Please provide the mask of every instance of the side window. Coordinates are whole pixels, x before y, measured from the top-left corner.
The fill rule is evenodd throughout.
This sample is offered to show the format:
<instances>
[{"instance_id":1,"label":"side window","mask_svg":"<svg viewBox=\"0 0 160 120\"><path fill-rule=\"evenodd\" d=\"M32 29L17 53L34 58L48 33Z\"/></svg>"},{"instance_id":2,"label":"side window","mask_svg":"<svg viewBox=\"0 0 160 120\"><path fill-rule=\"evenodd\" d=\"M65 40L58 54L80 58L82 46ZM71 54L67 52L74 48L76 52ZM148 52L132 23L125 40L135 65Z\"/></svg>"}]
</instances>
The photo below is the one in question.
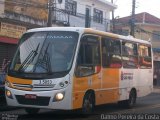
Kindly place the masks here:
<instances>
[{"instance_id":1,"label":"side window","mask_svg":"<svg viewBox=\"0 0 160 120\"><path fill-rule=\"evenodd\" d=\"M140 68L151 68L152 66L151 50L151 47L149 46L143 45L139 45L138 49L139 55L139 62Z\"/></svg>"},{"instance_id":2,"label":"side window","mask_svg":"<svg viewBox=\"0 0 160 120\"><path fill-rule=\"evenodd\" d=\"M76 77L77 76L81 77L86 76L97 73L98 72L100 71L96 70L99 68L100 70L100 42L98 37L96 36L87 35L87 36L82 37L79 50L77 61L76 73Z\"/></svg>"},{"instance_id":3,"label":"side window","mask_svg":"<svg viewBox=\"0 0 160 120\"><path fill-rule=\"evenodd\" d=\"M121 45L119 40L115 40L111 38L102 38L102 63L103 67L112 68L120 68L122 66L121 59L121 48L120 44Z\"/></svg>"},{"instance_id":4,"label":"side window","mask_svg":"<svg viewBox=\"0 0 160 120\"><path fill-rule=\"evenodd\" d=\"M122 55L123 67L126 68L137 68L138 66L138 57L137 48L137 44L126 42L122 42Z\"/></svg>"}]
</instances>

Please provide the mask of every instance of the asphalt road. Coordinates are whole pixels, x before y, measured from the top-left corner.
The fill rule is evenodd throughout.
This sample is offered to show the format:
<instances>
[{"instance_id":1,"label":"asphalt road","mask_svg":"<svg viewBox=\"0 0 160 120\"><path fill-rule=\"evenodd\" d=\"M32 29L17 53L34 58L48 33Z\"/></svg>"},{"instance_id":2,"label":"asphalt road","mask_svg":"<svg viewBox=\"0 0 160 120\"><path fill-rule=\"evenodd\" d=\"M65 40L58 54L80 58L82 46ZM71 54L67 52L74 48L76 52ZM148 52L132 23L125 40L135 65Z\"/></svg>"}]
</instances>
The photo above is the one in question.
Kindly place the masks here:
<instances>
[{"instance_id":1,"label":"asphalt road","mask_svg":"<svg viewBox=\"0 0 160 120\"><path fill-rule=\"evenodd\" d=\"M12 108L0 110L0 118L3 120L60 120L84 120L115 120L120 119L118 120L137 119L141 120L150 119L160 120L160 92L155 92L145 97L137 99L137 103L135 107L131 109L122 108L116 104L109 104L101 106L96 107L94 114L91 115L86 117L81 115L76 111L60 111L46 110L42 109L38 114L33 115L29 115L23 110L25 109L16 109Z\"/></svg>"}]
</instances>

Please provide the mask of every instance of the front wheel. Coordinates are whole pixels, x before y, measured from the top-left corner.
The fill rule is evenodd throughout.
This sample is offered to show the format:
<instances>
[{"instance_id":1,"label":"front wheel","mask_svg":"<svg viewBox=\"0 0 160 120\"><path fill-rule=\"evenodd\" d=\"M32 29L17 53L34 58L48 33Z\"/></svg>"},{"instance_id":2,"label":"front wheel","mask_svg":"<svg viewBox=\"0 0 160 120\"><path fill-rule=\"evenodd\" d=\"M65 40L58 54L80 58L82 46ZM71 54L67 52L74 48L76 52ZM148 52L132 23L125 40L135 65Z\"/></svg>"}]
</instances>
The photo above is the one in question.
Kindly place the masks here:
<instances>
[{"instance_id":1,"label":"front wheel","mask_svg":"<svg viewBox=\"0 0 160 120\"><path fill-rule=\"evenodd\" d=\"M87 115L92 114L94 109L95 103L95 99L94 94L90 92L91 93L86 93L83 100L82 110L82 114Z\"/></svg>"},{"instance_id":2,"label":"front wheel","mask_svg":"<svg viewBox=\"0 0 160 120\"><path fill-rule=\"evenodd\" d=\"M37 114L38 113L40 109L36 108L25 108L25 111L29 114Z\"/></svg>"}]
</instances>

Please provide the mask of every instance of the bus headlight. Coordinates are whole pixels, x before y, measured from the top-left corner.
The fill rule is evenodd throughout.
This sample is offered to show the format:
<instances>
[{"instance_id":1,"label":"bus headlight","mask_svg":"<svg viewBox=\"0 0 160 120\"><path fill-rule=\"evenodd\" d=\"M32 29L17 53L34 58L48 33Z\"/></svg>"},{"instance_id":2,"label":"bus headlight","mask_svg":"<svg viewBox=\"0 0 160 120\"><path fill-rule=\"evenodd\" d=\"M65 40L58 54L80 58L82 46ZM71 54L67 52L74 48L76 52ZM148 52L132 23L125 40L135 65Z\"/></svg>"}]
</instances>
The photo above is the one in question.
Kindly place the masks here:
<instances>
[{"instance_id":1,"label":"bus headlight","mask_svg":"<svg viewBox=\"0 0 160 120\"><path fill-rule=\"evenodd\" d=\"M10 91L6 89L6 96L9 98L13 99L13 97L11 91Z\"/></svg>"},{"instance_id":2,"label":"bus headlight","mask_svg":"<svg viewBox=\"0 0 160 120\"><path fill-rule=\"evenodd\" d=\"M53 102L58 101L60 101L64 99L65 93L63 92L59 92L61 93L56 93L55 98L54 96Z\"/></svg>"}]
</instances>

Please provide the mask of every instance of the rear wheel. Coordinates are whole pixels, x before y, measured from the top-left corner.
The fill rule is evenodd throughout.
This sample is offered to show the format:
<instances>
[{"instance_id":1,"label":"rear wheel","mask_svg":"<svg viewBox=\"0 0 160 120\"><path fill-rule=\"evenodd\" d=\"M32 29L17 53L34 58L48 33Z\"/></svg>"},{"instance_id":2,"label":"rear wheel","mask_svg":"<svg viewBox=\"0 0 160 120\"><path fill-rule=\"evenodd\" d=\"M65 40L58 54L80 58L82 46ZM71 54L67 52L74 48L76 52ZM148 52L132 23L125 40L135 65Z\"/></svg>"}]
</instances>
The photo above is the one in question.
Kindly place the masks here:
<instances>
[{"instance_id":1,"label":"rear wheel","mask_svg":"<svg viewBox=\"0 0 160 120\"><path fill-rule=\"evenodd\" d=\"M136 92L135 90L131 90L129 97L129 99L128 100L120 101L119 100L118 104L123 107L130 108L134 107L136 103L136 97L137 99Z\"/></svg>"},{"instance_id":2,"label":"rear wheel","mask_svg":"<svg viewBox=\"0 0 160 120\"><path fill-rule=\"evenodd\" d=\"M136 102L136 94L135 90L131 90L129 97L128 101L127 99L127 104L126 104L128 108L131 108L135 106Z\"/></svg>"},{"instance_id":3,"label":"rear wheel","mask_svg":"<svg viewBox=\"0 0 160 120\"><path fill-rule=\"evenodd\" d=\"M36 108L25 108L25 111L29 114L37 114L38 113L40 109Z\"/></svg>"},{"instance_id":4,"label":"rear wheel","mask_svg":"<svg viewBox=\"0 0 160 120\"><path fill-rule=\"evenodd\" d=\"M86 115L92 114L94 110L95 102L95 98L93 93L89 92L90 93L86 93L83 100L82 111L83 114Z\"/></svg>"}]
</instances>

